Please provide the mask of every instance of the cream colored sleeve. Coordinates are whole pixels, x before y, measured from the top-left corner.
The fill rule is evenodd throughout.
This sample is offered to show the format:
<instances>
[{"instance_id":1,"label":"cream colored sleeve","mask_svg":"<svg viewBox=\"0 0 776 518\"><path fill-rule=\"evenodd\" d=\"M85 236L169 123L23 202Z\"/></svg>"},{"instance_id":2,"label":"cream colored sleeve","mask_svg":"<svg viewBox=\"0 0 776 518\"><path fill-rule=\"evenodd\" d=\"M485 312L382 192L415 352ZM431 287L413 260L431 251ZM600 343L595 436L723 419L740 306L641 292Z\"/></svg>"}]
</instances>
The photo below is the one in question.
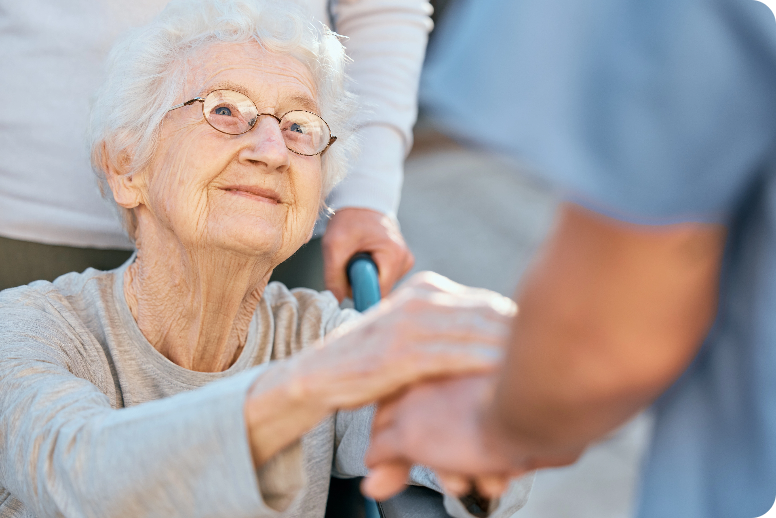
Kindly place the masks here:
<instances>
[{"instance_id":1,"label":"cream colored sleeve","mask_svg":"<svg viewBox=\"0 0 776 518\"><path fill-rule=\"evenodd\" d=\"M368 208L395 217L399 202L403 176L403 162L412 145L412 128L417 118L417 91L429 32L433 26L430 16L433 10L427 0L340 0L332 8L332 22L336 31L348 38L344 42L349 56L354 60L348 71L354 82L354 87L364 107L357 120L361 151L358 158L352 165L347 177L330 196L328 202L332 209L348 207Z\"/></svg>"}]
</instances>

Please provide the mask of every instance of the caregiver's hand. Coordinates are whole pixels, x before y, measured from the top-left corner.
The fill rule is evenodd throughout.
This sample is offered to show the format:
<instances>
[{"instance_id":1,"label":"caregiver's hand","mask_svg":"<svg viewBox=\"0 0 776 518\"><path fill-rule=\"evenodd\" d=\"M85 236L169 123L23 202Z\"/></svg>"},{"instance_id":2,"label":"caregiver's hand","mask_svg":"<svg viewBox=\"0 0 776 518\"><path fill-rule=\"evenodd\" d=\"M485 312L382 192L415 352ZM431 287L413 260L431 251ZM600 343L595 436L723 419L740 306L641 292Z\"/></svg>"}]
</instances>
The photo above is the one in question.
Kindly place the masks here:
<instances>
[{"instance_id":1,"label":"caregiver's hand","mask_svg":"<svg viewBox=\"0 0 776 518\"><path fill-rule=\"evenodd\" d=\"M463 496L476 488L481 495L492 498L499 496L507 487L510 478L517 477L537 468L568 464L576 460L581 450L555 457L527 455L513 439L504 435L486 418L494 396L495 377L492 373L423 383L390 400L379 405L373 424L373 433L366 459L370 474L362 486L365 493L378 500L383 500L404 489L412 464L421 464L434 469L447 492Z\"/></svg>"},{"instance_id":2,"label":"caregiver's hand","mask_svg":"<svg viewBox=\"0 0 776 518\"><path fill-rule=\"evenodd\" d=\"M351 293L346 273L346 265L352 256L360 252L370 253L378 268L380 289L383 295L389 294L395 283L409 271L414 264L414 258L407 245L396 222L384 214L369 209L353 208L338 209L328 223L326 231L322 239L325 285L340 302Z\"/></svg>"},{"instance_id":3,"label":"caregiver's hand","mask_svg":"<svg viewBox=\"0 0 776 518\"><path fill-rule=\"evenodd\" d=\"M339 409L352 409L396 394L408 386L427 379L466 374L493 372L498 365L516 306L511 300L490 291L464 287L436 274L420 273L360 319L329 333L320 347L304 351L287 361L278 363L258 378L251 390L245 406L245 413L255 464L260 465L281 449L292 443L327 415Z\"/></svg>"}]
</instances>

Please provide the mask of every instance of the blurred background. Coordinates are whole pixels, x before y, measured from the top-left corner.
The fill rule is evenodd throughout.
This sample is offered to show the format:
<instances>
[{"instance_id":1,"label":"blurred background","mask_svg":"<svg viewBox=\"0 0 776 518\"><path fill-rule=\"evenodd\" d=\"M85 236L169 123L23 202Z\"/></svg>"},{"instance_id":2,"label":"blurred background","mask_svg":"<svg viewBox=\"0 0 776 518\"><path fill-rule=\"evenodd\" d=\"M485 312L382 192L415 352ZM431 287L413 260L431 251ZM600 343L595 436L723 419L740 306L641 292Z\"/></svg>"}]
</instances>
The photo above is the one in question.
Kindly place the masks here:
<instances>
[{"instance_id":1,"label":"blurred background","mask_svg":"<svg viewBox=\"0 0 776 518\"><path fill-rule=\"evenodd\" d=\"M439 35L457 21L458 11L465 0L433 0L435 29L432 33L421 83L419 120L416 126L414 147L405 165L405 176L399 218L404 235L416 258L414 271L433 270L463 284L488 288L512 297L533 255L552 227L557 203L554 193L534 176L529 168L518 160L476 147L455 130L435 118L435 102L434 67L449 56L445 55L447 45L441 44ZM652 420L650 414L642 414L604 441L594 446L573 466L539 471L528 506L517 513L516 518L625 518L633 515L639 469L650 437Z\"/></svg>"}]
</instances>

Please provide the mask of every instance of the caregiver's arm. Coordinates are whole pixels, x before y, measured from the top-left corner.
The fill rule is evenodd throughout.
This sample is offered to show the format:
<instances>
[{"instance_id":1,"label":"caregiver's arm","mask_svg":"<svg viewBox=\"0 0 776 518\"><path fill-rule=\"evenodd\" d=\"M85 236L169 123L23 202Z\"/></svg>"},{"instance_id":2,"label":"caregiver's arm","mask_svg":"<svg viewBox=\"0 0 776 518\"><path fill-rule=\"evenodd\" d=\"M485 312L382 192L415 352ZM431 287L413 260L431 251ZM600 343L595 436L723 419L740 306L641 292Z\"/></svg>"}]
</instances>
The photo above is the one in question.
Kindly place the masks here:
<instances>
[{"instance_id":1,"label":"caregiver's arm","mask_svg":"<svg viewBox=\"0 0 776 518\"><path fill-rule=\"evenodd\" d=\"M530 453L555 455L582 447L619 425L649 403L682 374L696 354L716 315L719 277L726 232L722 226L689 224L655 227L628 225L602 216L569 203L562 208L559 225L527 277L518 296L519 312L514 324L507 360L495 399L495 413L505 432Z\"/></svg>"},{"instance_id":2,"label":"caregiver's arm","mask_svg":"<svg viewBox=\"0 0 776 518\"><path fill-rule=\"evenodd\" d=\"M355 252L369 252L378 265L381 292L385 295L390 292L395 282L413 266L414 259L403 238L396 217L403 178L404 160L412 145L412 130L417 114L417 91L429 32L433 26L430 16L432 9L427 0L364 0L356 2L342 0L331 2L334 28L348 39L343 42L352 61L347 71L353 80L353 87L363 107L355 120L361 152L351 161L348 174L329 196L328 204L335 212L322 239L326 286L340 301L351 291L345 273L345 265Z\"/></svg>"},{"instance_id":3,"label":"caregiver's arm","mask_svg":"<svg viewBox=\"0 0 776 518\"><path fill-rule=\"evenodd\" d=\"M367 489L375 498L384 498L400 490L412 462L427 465L454 478L493 474L517 475L529 469L572 462L589 442L602 437L652 401L683 372L696 354L715 316L719 275L726 231L720 226L691 224L657 227L627 225L567 203L561 210L558 226L527 275L518 296L518 314L514 320L507 359L498 380L489 375L422 384L379 407L366 465L373 469ZM477 482L480 489L496 495L504 485L497 482L491 492ZM456 485L461 492L467 491L467 483Z\"/></svg>"}]
</instances>

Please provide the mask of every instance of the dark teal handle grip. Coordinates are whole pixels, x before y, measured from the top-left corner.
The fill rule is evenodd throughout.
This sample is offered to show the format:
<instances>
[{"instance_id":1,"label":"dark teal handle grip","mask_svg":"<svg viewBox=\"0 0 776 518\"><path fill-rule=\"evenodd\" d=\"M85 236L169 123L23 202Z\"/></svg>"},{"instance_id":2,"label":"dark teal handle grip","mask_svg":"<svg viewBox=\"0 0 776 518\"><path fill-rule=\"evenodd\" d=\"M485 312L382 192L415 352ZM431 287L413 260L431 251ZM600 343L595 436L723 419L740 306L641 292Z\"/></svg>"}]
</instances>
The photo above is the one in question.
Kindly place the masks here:
<instances>
[{"instance_id":1,"label":"dark teal handle grip","mask_svg":"<svg viewBox=\"0 0 776 518\"><path fill-rule=\"evenodd\" d=\"M360 253L353 256L346 266L348 279L352 289L354 306L357 311L363 312L379 302L381 298L379 282L379 273L376 265L369 254L365 253Z\"/></svg>"},{"instance_id":2,"label":"dark teal handle grip","mask_svg":"<svg viewBox=\"0 0 776 518\"><path fill-rule=\"evenodd\" d=\"M362 312L368 309L379 302L381 298L379 282L379 273L377 267L370 254L364 253L358 253L351 258L346 267L347 276L352 289L352 295L354 307L357 311ZM381 514L377 505L372 499L365 498L364 513L366 518L381 518Z\"/></svg>"}]
</instances>

